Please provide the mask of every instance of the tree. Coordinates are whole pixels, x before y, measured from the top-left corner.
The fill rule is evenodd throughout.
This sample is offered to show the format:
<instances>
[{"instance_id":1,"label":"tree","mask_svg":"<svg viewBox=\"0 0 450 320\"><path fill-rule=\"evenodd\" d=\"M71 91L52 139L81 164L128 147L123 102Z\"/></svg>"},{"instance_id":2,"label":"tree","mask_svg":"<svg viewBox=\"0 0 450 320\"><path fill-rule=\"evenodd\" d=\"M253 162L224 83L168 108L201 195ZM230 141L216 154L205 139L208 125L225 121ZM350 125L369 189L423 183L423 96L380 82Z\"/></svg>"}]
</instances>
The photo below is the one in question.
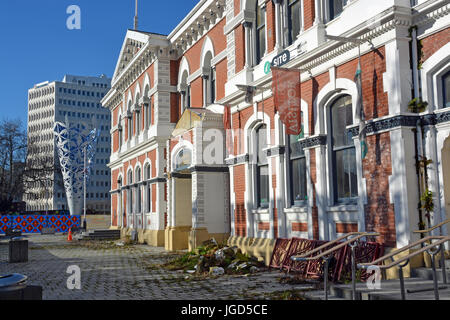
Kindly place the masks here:
<instances>
[{"instance_id":1,"label":"tree","mask_svg":"<svg viewBox=\"0 0 450 320\"><path fill-rule=\"evenodd\" d=\"M23 192L23 175L25 164L25 157L27 144L26 133L20 120L3 120L0 124L0 211L6 211L10 209L13 202L21 200L21 195Z\"/></svg>"},{"instance_id":2,"label":"tree","mask_svg":"<svg viewBox=\"0 0 450 320\"><path fill-rule=\"evenodd\" d=\"M52 195L53 184L62 185L61 172L59 165L54 156L54 150L44 149L50 147L41 145L41 133L33 136L28 136L21 120L16 120L2 120L0 123L0 212L8 212L11 208L14 202L19 202L23 200L42 199L50 199Z\"/></svg>"}]
</instances>

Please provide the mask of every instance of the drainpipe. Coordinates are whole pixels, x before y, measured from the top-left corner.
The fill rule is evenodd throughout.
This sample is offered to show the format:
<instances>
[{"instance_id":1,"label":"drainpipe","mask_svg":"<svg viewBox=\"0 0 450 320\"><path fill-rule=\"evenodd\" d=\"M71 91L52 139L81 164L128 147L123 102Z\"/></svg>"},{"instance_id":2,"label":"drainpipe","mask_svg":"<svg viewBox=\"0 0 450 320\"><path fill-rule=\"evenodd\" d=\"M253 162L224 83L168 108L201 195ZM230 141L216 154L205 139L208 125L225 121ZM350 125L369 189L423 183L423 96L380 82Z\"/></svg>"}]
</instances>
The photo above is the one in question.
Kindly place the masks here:
<instances>
[{"instance_id":1,"label":"drainpipe","mask_svg":"<svg viewBox=\"0 0 450 320\"><path fill-rule=\"evenodd\" d=\"M423 131L422 120L419 118L416 123L415 141L416 157L415 155L416 161L418 180L419 202L419 221L423 226L423 211L422 207L423 203L420 199L422 195L425 192L427 183L426 178L426 166L422 168L419 161L424 159ZM413 87L414 93L414 97L417 101L420 97L420 83L418 66L417 37L417 28L413 27L411 32L412 64ZM423 234L421 234L421 238L423 238Z\"/></svg>"}]
</instances>

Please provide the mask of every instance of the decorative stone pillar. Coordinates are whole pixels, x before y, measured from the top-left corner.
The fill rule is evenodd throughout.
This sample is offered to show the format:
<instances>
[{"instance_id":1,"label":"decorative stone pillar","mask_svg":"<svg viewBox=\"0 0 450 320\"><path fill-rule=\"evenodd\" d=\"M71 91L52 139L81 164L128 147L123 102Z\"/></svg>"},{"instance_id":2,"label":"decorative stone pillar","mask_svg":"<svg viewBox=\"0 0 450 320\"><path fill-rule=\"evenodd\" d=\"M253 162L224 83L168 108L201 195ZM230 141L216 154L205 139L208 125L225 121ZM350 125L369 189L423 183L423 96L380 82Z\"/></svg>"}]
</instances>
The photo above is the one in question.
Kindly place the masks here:
<instances>
[{"instance_id":1,"label":"decorative stone pillar","mask_svg":"<svg viewBox=\"0 0 450 320\"><path fill-rule=\"evenodd\" d=\"M275 18L276 36L275 49L276 51L282 48L283 47L282 40L282 25L281 8L282 0L273 0L273 1L275 5Z\"/></svg>"},{"instance_id":2,"label":"decorative stone pillar","mask_svg":"<svg viewBox=\"0 0 450 320\"><path fill-rule=\"evenodd\" d=\"M314 25L322 24L323 22L322 9L322 5L321 0L315 0L315 16Z\"/></svg>"}]
</instances>

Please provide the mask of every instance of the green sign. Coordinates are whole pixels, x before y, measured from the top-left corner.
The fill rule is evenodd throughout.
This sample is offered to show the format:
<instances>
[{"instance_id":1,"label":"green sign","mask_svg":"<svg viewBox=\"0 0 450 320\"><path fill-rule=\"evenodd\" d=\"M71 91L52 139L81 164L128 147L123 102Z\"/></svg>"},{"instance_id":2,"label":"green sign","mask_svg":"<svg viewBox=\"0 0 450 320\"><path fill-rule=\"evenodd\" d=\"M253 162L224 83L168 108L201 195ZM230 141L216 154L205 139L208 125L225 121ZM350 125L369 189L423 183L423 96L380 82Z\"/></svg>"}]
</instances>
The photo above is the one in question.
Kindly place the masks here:
<instances>
[{"instance_id":1,"label":"green sign","mask_svg":"<svg viewBox=\"0 0 450 320\"><path fill-rule=\"evenodd\" d=\"M269 74L271 71L271 64L270 62L266 62L264 68L264 70L265 74Z\"/></svg>"}]
</instances>

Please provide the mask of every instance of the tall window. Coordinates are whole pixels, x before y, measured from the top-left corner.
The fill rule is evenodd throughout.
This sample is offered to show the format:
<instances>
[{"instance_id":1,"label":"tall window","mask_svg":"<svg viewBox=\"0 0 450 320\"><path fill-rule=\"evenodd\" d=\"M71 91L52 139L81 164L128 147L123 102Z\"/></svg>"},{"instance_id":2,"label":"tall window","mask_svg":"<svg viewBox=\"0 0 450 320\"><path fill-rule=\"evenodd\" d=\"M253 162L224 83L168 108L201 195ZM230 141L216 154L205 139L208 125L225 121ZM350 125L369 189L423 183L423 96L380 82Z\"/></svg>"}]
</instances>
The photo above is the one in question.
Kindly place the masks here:
<instances>
[{"instance_id":1,"label":"tall window","mask_svg":"<svg viewBox=\"0 0 450 320\"><path fill-rule=\"evenodd\" d=\"M345 5L346 1L347 0L329 0L329 19L330 21L334 19L340 15L342 13L344 5Z\"/></svg>"},{"instance_id":2,"label":"tall window","mask_svg":"<svg viewBox=\"0 0 450 320\"><path fill-rule=\"evenodd\" d=\"M118 130L119 138L118 137L119 141L119 149L121 148L123 141L123 130L119 119L119 126Z\"/></svg>"},{"instance_id":3,"label":"tall window","mask_svg":"<svg viewBox=\"0 0 450 320\"><path fill-rule=\"evenodd\" d=\"M300 142L299 141L304 138L304 133L303 128L300 135L293 135L289 136L290 148L289 147L290 166L290 170L291 202L292 205L297 206L304 205L307 200L307 194L306 163L306 158L304 150ZM302 122L303 120L303 113L302 115Z\"/></svg>"},{"instance_id":4,"label":"tall window","mask_svg":"<svg viewBox=\"0 0 450 320\"><path fill-rule=\"evenodd\" d=\"M289 30L288 41L289 45L293 43L296 39L300 32L301 26L301 0L288 0L288 6L287 10L288 18L288 32Z\"/></svg>"},{"instance_id":5,"label":"tall window","mask_svg":"<svg viewBox=\"0 0 450 320\"><path fill-rule=\"evenodd\" d=\"M147 104L145 104L145 126L146 128L150 128L151 124L151 104L150 102Z\"/></svg>"},{"instance_id":6,"label":"tall window","mask_svg":"<svg viewBox=\"0 0 450 320\"><path fill-rule=\"evenodd\" d=\"M331 141L333 174L334 194L336 203L341 203L352 202L358 195L356 164L356 154L351 132L346 129L346 127L353 124L352 107L352 103L351 96L344 96L337 99L330 108L331 118L331 127L332 137Z\"/></svg>"},{"instance_id":7,"label":"tall window","mask_svg":"<svg viewBox=\"0 0 450 320\"><path fill-rule=\"evenodd\" d=\"M151 212L151 185L148 183L146 186L146 200L147 198L146 207L146 211L147 213ZM145 174L148 182L151 178L151 169L150 165L147 165L145 170Z\"/></svg>"},{"instance_id":8,"label":"tall window","mask_svg":"<svg viewBox=\"0 0 450 320\"><path fill-rule=\"evenodd\" d=\"M189 108L191 107L191 86L189 85L187 86L186 95L186 107Z\"/></svg>"},{"instance_id":9,"label":"tall window","mask_svg":"<svg viewBox=\"0 0 450 320\"><path fill-rule=\"evenodd\" d=\"M128 214L131 214L133 211L133 187L131 186L133 183L132 171L130 170L128 173L128 185L129 187L127 196L128 212Z\"/></svg>"},{"instance_id":10,"label":"tall window","mask_svg":"<svg viewBox=\"0 0 450 320\"><path fill-rule=\"evenodd\" d=\"M450 71L449 71L442 77L443 85L443 105L446 109L446 107L450 107Z\"/></svg>"},{"instance_id":11,"label":"tall window","mask_svg":"<svg viewBox=\"0 0 450 320\"><path fill-rule=\"evenodd\" d=\"M210 93L211 91L210 98L210 102L212 105L215 101L216 97L216 71L214 67L212 67L210 73Z\"/></svg>"},{"instance_id":12,"label":"tall window","mask_svg":"<svg viewBox=\"0 0 450 320\"><path fill-rule=\"evenodd\" d=\"M135 126L136 126L135 130L137 137L140 133L140 123L141 125L140 117L140 113L138 108L135 113L136 121Z\"/></svg>"},{"instance_id":13,"label":"tall window","mask_svg":"<svg viewBox=\"0 0 450 320\"><path fill-rule=\"evenodd\" d=\"M265 51L266 43L266 33L265 12L265 8L263 8L257 5L256 10L256 34L257 32L256 41L256 61L258 65L264 55Z\"/></svg>"},{"instance_id":14,"label":"tall window","mask_svg":"<svg viewBox=\"0 0 450 320\"><path fill-rule=\"evenodd\" d=\"M136 188L136 211L137 213L141 213L142 209L141 211L142 206L141 203L142 203L140 185L137 184L135 188ZM141 180L141 170L142 169L138 168L136 170L135 180L136 178L136 183L139 183Z\"/></svg>"},{"instance_id":15,"label":"tall window","mask_svg":"<svg viewBox=\"0 0 450 320\"><path fill-rule=\"evenodd\" d=\"M266 155L263 150L267 147L267 134L266 125L260 125L256 130L256 139L257 143L256 147L257 153L256 178L257 192L257 204L259 208L267 208L269 205L269 173L268 160Z\"/></svg>"}]
</instances>

